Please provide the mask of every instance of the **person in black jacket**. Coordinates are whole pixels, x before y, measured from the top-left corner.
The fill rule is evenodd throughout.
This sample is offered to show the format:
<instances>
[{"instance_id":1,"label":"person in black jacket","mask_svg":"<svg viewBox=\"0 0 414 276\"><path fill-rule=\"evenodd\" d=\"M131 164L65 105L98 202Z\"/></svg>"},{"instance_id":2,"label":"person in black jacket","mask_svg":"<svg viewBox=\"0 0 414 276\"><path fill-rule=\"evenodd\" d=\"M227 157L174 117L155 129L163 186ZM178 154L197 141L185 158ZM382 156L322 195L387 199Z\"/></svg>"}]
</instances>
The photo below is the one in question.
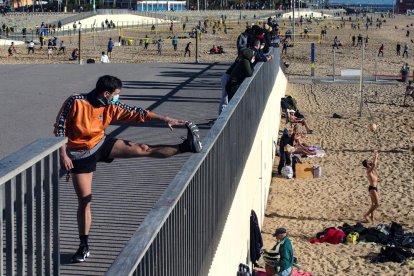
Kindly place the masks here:
<instances>
[{"instance_id":1,"label":"person in black jacket","mask_svg":"<svg viewBox=\"0 0 414 276\"><path fill-rule=\"evenodd\" d=\"M228 97L228 101L230 101L238 89L240 85L246 77L251 77L253 74L253 64L255 61L255 52L250 49L244 49L241 54L239 60L237 64L231 73L228 81L226 85L226 89Z\"/></svg>"},{"instance_id":2,"label":"person in black jacket","mask_svg":"<svg viewBox=\"0 0 414 276\"><path fill-rule=\"evenodd\" d=\"M293 147L294 139L294 133L293 129L288 129L290 130L285 129L283 134L280 140L279 145L280 158L278 168L278 174L281 175L282 169L285 165L291 165L291 163L290 152L286 151L286 146L289 145Z\"/></svg>"},{"instance_id":3,"label":"person in black jacket","mask_svg":"<svg viewBox=\"0 0 414 276\"><path fill-rule=\"evenodd\" d=\"M265 46L264 43L261 42L261 40L256 38L254 41L254 43L251 49L255 52L255 61L254 65L258 63L259 62L266 62L271 60L272 59L272 55L267 55L263 53L263 50Z\"/></svg>"},{"instance_id":4,"label":"person in black jacket","mask_svg":"<svg viewBox=\"0 0 414 276\"><path fill-rule=\"evenodd\" d=\"M226 87L230 77L231 73L234 69L239 61L239 57L236 58L236 59L221 77L220 82L221 80L221 86L222 92L221 99L219 107L219 116L223 110L227 107L229 99L228 100L227 89Z\"/></svg>"}]
</instances>

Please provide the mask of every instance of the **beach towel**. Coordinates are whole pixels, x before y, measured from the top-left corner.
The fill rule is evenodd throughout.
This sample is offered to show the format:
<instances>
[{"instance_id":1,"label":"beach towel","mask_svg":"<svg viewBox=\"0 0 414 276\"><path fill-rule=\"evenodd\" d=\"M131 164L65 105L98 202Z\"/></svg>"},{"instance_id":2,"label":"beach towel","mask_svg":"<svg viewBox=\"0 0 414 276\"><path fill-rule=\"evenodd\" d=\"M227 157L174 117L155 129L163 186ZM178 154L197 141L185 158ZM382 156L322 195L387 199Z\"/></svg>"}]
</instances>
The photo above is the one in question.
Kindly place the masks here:
<instances>
[{"instance_id":1,"label":"beach towel","mask_svg":"<svg viewBox=\"0 0 414 276\"><path fill-rule=\"evenodd\" d=\"M313 275L309 272L301 271L298 271L295 267L292 272L291 276L311 276Z\"/></svg>"},{"instance_id":2,"label":"beach towel","mask_svg":"<svg viewBox=\"0 0 414 276\"><path fill-rule=\"evenodd\" d=\"M316 149L316 154L312 155L309 155L306 157L311 158L321 158L325 156L325 151L321 149Z\"/></svg>"},{"instance_id":3,"label":"beach towel","mask_svg":"<svg viewBox=\"0 0 414 276\"><path fill-rule=\"evenodd\" d=\"M328 230L327 230L325 234L319 238L313 238L309 240L311 244L312 243L322 243L326 242L332 244L336 244L343 243L343 240L344 242L346 236L344 232L341 230L333 228L332 228Z\"/></svg>"}]
</instances>

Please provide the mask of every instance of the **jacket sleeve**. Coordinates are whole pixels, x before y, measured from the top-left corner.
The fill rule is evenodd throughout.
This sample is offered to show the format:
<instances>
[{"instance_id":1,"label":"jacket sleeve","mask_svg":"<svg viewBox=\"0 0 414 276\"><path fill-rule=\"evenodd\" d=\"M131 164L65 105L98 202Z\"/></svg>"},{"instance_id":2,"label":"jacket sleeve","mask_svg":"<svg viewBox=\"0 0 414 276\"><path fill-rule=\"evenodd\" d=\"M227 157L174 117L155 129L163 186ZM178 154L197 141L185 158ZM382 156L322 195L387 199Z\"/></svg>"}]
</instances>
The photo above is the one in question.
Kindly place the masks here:
<instances>
[{"instance_id":1,"label":"jacket sleeve","mask_svg":"<svg viewBox=\"0 0 414 276\"><path fill-rule=\"evenodd\" d=\"M66 135L66 128L68 120L70 120L70 113L74 113L74 105L75 101L77 98L77 96L71 96L64 102L61 108L58 113L55 124L54 125L54 132L55 136L60 137L65 137Z\"/></svg>"},{"instance_id":2,"label":"jacket sleeve","mask_svg":"<svg viewBox=\"0 0 414 276\"><path fill-rule=\"evenodd\" d=\"M253 75L253 71L249 61L245 60L244 61L244 65L245 73L244 71L245 77L251 77Z\"/></svg>"},{"instance_id":3,"label":"jacket sleeve","mask_svg":"<svg viewBox=\"0 0 414 276\"><path fill-rule=\"evenodd\" d=\"M137 123L147 121L151 119L152 117L152 112L143 109L139 107L126 105L120 102L111 105L111 108L113 108L112 115L112 121Z\"/></svg>"},{"instance_id":4,"label":"jacket sleeve","mask_svg":"<svg viewBox=\"0 0 414 276\"><path fill-rule=\"evenodd\" d=\"M280 267L280 271L283 271L291 267L292 267L293 259L293 250L292 246L290 242L285 242L285 243L280 249L280 261L279 263Z\"/></svg>"}]
</instances>

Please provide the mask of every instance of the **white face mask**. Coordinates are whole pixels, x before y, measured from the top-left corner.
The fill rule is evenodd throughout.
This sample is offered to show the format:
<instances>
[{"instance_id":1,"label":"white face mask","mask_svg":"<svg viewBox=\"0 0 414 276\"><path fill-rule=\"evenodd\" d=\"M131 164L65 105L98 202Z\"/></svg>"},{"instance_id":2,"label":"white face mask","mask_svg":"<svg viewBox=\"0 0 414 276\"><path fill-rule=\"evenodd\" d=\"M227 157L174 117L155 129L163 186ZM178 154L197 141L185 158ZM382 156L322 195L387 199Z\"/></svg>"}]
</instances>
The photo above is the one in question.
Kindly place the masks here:
<instances>
[{"instance_id":1,"label":"white face mask","mask_svg":"<svg viewBox=\"0 0 414 276\"><path fill-rule=\"evenodd\" d=\"M119 94L114 96L113 95L112 101L111 99L110 103L114 104L119 101L120 94L119 96Z\"/></svg>"},{"instance_id":2,"label":"white face mask","mask_svg":"<svg viewBox=\"0 0 414 276\"><path fill-rule=\"evenodd\" d=\"M260 49L263 49L264 47L264 45L262 45L261 44Z\"/></svg>"}]
</instances>

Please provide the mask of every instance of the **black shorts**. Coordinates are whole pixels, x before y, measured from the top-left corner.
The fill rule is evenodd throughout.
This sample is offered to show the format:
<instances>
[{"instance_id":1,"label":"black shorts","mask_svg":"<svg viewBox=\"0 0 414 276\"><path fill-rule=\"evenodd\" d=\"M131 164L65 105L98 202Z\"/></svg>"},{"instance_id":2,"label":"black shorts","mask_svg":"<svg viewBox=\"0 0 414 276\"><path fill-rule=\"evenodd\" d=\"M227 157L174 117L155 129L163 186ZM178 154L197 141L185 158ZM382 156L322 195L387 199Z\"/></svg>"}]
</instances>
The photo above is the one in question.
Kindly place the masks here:
<instances>
[{"instance_id":1,"label":"black shorts","mask_svg":"<svg viewBox=\"0 0 414 276\"><path fill-rule=\"evenodd\" d=\"M368 189L369 193L371 190L374 190L378 192L378 189L375 185L375 187L370 185Z\"/></svg>"},{"instance_id":2,"label":"black shorts","mask_svg":"<svg viewBox=\"0 0 414 276\"><path fill-rule=\"evenodd\" d=\"M97 162L101 162L112 163L113 159L108 158L113 147L115 143L118 139L110 138L111 137L106 137L104 142L101 146L96 152L89 156L85 158L76 160L72 160L73 166L74 166L71 172L77 174L84 173L88 173L96 171L96 166Z\"/></svg>"},{"instance_id":3,"label":"black shorts","mask_svg":"<svg viewBox=\"0 0 414 276\"><path fill-rule=\"evenodd\" d=\"M112 48L108 48L107 51L109 53L113 52L112 51Z\"/></svg>"}]
</instances>

